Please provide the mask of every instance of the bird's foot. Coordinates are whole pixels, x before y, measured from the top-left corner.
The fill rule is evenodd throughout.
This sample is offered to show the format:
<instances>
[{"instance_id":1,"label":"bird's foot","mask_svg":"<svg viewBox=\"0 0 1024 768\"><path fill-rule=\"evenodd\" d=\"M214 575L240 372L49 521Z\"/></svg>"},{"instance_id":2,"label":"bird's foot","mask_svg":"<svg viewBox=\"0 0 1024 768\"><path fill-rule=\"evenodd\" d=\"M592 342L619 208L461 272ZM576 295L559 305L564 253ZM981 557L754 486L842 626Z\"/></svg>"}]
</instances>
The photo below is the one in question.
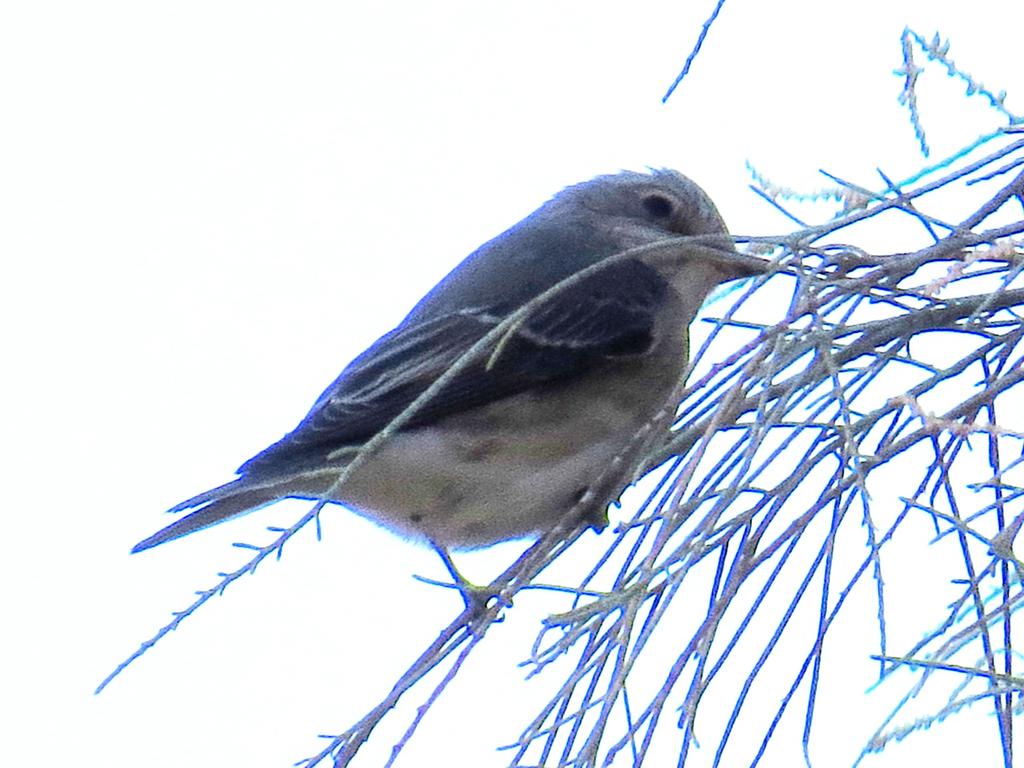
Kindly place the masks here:
<instances>
[{"instance_id":1,"label":"bird's foot","mask_svg":"<svg viewBox=\"0 0 1024 768\"><path fill-rule=\"evenodd\" d=\"M482 616L492 599L500 598L500 590L493 585L482 586L474 584L464 577L455 565L449 553L444 547L434 544L433 547L441 558L453 581L452 586L458 590L464 601L466 613L473 617Z\"/></svg>"}]
</instances>

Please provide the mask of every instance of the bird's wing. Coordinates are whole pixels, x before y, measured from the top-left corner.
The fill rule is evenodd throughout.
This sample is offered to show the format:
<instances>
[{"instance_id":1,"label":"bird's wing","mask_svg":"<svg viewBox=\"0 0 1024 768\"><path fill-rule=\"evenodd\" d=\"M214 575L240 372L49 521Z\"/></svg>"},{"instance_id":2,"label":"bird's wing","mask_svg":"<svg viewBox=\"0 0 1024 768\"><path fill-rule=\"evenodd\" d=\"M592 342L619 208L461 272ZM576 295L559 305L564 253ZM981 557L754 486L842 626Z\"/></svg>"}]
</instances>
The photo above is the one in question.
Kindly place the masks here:
<instances>
[{"instance_id":1,"label":"bird's wing","mask_svg":"<svg viewBox=\"0 0 1024 768\"><path fill-rule=\"evenodd\" d=\"M610 358L643 354L653 341L654 319L670 289L655 269L635 260L611 264L557 294L533 311L501 344L495 355L492 349L464 367L449 383L412 415L406 427L422 426L508 396L581 374ZM379 340L344 370L337 380L326 390L296 429L239 468L239 473L276 474L323 462L328 452L361 443L383 429L482 338L508 315L510 308L469 308L401 325Z\"/></svg>"}]
</instances>

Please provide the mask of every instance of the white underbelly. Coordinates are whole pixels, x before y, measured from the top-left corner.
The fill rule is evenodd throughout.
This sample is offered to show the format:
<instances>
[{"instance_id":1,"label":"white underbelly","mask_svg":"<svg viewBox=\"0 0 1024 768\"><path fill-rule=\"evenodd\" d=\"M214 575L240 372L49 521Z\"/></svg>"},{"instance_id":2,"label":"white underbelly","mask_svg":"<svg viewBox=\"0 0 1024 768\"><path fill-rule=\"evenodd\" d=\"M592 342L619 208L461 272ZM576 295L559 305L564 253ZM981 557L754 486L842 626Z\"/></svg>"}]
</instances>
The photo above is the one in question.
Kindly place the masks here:
<instances>
[{"instance_id":1,"label":"white underbelly","mask_svg":"<svg viewBox=\"0 0 1024 768\"><path fill-rule=\"evenodd\" d=\"M572 398L550 397L551 393L518 395L444 421L443 427L430 426L396 434L348 478L336 498L364 515L408 537L429 540L446 547L474 547L545 532L569 512L587 489L612 466L614 459L661 406L667 393L651 391L650 382L636 387L632 379L610 374L582 389L575 384Z\"/></svg>"}]
</instances>

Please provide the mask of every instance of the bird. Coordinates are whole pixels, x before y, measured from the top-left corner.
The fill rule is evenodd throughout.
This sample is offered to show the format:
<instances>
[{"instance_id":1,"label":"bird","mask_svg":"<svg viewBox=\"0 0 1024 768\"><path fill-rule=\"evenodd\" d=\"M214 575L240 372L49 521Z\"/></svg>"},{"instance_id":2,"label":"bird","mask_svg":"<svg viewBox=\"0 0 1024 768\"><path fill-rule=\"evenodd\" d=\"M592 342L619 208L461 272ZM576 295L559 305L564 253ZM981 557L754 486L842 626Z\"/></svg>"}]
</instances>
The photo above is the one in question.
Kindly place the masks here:
<instances>
[{"instance_id":1,"label":"bird","mask_svg":"<svg viewBox=\"0 0 1024 768\"><path fill-rule=\"evenodd\" d=\"M531 214L471 253L416 304L404 319L345 367L294 429L237 468L235 479L176 504L169 512L186 514L137 544L131 552L143 551L285 498L335 501L403 536L446 550L479 548L502 541L544 535L603 482L615 459L668 403L688 365L688 328L711 291L721 283L763 272L762 261L737 253L718 209L700 186L677 170L653 169L603 175L562 189ZM636 468L624 467L617 481L628 485Z\"/></svg>"}]
</instances>

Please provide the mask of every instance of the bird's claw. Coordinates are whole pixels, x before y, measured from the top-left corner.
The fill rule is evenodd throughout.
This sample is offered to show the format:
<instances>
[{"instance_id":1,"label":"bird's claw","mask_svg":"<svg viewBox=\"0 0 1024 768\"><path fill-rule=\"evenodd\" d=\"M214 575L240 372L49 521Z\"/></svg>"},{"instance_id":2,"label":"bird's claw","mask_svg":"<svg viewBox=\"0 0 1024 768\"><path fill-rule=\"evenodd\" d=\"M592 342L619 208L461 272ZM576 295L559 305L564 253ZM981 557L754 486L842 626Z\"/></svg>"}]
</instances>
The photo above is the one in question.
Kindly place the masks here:
<instances>
[{"instance_id":1,"label":"bird's claw","mask_svg":"<svg viewBox=\"0 0 1024 768\"><path fill-rule=\"evenodd\" d=\"M463 599L465 606L465 612L472 617L482 616L486 610L492 599L500 599L501 589L493 585L476 585L464 577L456 567L449 553L444 547L434 544L433 547L441 558L453 581L452 586L458 590Z\"/></svg>"}]
</instances>

